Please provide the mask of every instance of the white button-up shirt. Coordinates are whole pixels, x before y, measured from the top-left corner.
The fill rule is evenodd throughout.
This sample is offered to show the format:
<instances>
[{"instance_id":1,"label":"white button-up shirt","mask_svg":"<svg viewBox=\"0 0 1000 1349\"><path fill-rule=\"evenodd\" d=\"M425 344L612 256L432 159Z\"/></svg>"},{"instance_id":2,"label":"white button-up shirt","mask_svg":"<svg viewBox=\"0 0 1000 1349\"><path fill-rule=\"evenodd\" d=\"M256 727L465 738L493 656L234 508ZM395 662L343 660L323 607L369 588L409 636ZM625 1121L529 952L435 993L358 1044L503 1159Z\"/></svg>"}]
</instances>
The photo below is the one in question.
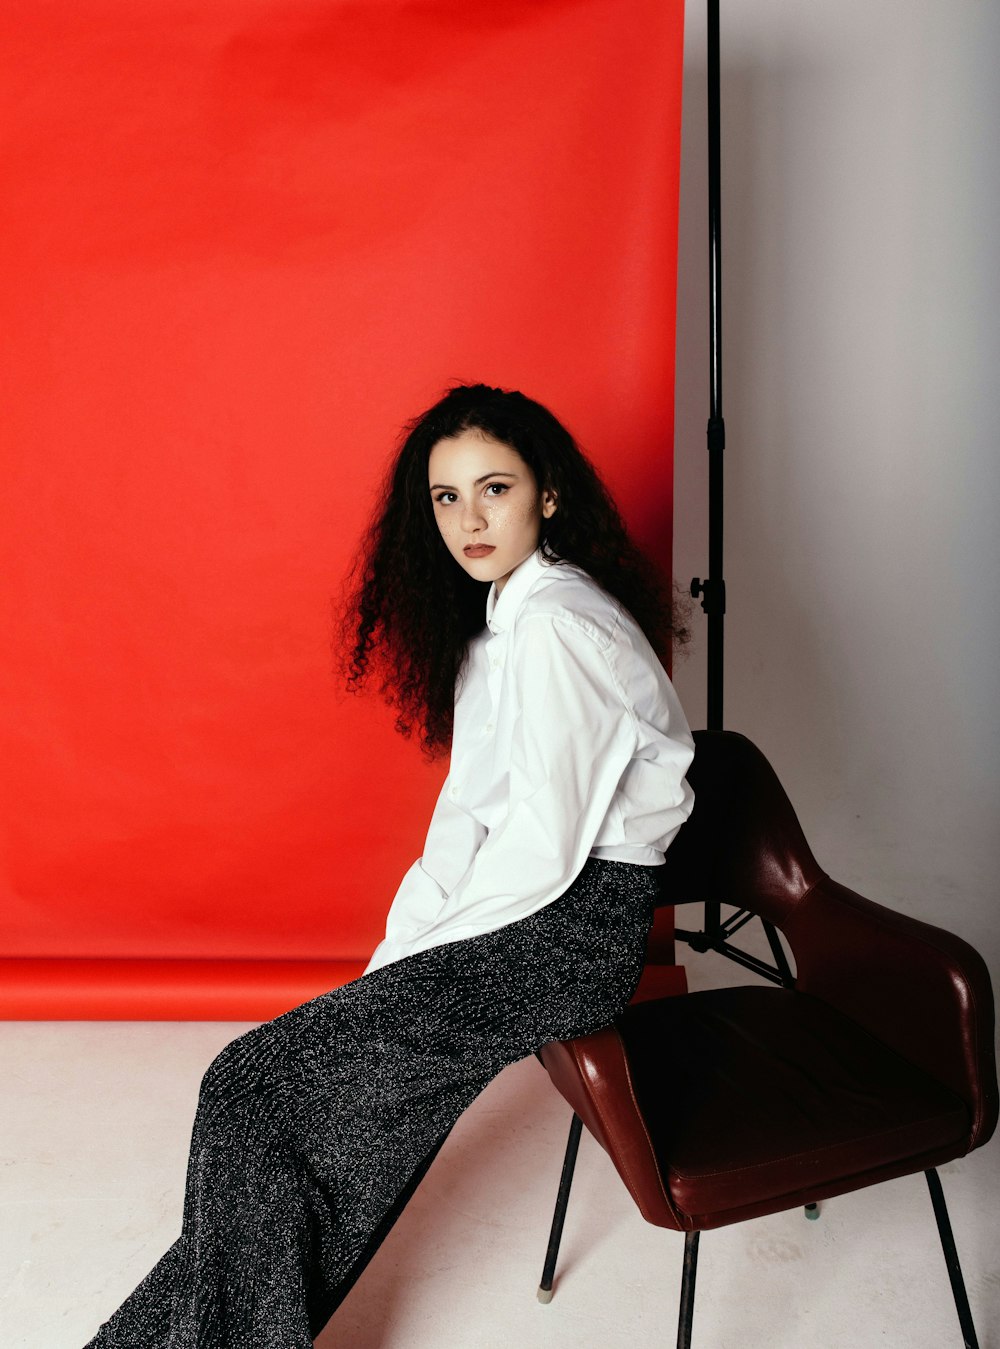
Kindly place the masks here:
<instances>
[{"instance_id":1,"label":"white button-up shirt","mask_svg":"<svg viewBox=\"0 0 1000 1349\"><path fill-rule=\"evenodd\" d=\"M575 563L545 564L539 549L512 571L499 595L492 584L486 602L486 628L470 642L468 658L457 683L450 767L431 819L423 853L405 874L388 913L385 939L377 946L365 972L425 949L474 936L522 919L558 898L571 886L589 856L655 866L693 807L694 796L684 776L694 755L694 742L673 686L648 640L628 611Z\"/></svg>"}]
</instances>

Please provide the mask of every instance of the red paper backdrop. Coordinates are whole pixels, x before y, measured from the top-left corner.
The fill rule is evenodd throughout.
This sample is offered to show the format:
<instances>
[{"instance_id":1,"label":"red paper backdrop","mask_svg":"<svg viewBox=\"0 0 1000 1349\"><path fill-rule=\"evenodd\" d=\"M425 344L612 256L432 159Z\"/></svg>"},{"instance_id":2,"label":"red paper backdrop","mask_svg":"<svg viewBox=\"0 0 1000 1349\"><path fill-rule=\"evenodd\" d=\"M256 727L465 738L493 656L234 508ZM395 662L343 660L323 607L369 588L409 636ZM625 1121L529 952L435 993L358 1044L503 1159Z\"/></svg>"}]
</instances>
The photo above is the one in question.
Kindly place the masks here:
<instances>
[{"instance_id":1,"label":"red paper backdrop","mask_svg":"<svg viewBox=\"0 0 1000 1349\"><path fill-rule=\"evenodd\" d=\"M445 766L428 767L379 702L341 694L332 671L330 612L400 425L458 377L523 388L566 419L602 471L639 539L666 569L670 557L673 346L682 35L681 0L363 2L11 0L0 18L6 72L2 110L2 404L4 529L1 536L3 836L0 1015L268 1015L359 971L378 938L399 879L418 853Z\"/></svg>"}]
</instances>

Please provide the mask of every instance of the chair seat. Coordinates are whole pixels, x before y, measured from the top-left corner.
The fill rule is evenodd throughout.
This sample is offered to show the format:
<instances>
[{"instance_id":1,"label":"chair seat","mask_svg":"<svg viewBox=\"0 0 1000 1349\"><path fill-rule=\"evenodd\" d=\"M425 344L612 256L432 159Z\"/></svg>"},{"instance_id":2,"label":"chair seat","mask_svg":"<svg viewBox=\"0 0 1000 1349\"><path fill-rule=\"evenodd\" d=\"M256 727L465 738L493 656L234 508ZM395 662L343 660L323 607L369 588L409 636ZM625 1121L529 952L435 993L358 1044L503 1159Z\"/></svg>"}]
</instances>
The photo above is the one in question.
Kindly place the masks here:
<instances>
[{"instance_id":1,"label":"chair seat","mask_svg":"<svg viewBox=\"0 0 1000 1349\"><path fill-rule=\"evenodd\" d=\"M705 991L629 1007L617 1022L637 1103L673 1206L702 1225L715 1226L723 1212L755 1208L773 1211L802 1202L797 1196L815 1186L828 1194L874 1182L880 1167L946 1150L954 1157L967 1151L971 1118L963 1101L819 999L787 989L752 986Z\"/></svg>"}]
</instances>

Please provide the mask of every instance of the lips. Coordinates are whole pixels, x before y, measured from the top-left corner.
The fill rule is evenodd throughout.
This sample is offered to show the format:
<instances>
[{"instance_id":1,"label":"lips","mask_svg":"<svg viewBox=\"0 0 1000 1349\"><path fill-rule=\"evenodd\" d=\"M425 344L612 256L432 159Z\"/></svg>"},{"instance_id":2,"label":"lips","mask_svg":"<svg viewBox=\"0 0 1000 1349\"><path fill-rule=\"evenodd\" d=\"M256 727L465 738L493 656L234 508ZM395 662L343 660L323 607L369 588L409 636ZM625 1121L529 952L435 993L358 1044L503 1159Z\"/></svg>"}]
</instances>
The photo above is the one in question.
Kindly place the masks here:
<instances>
[{"instance_id":1,"label":"lips","mask_svg":"<svg viewBox=\"0 0 1000 1349\"><path fill-rule=\"evenodd\" d=\"M494 551L494 546L484 545L477 545L473 546L466 546L463 551L466 556L470 558L479 558L487 556Z\"/></svg>"}]
</instances>

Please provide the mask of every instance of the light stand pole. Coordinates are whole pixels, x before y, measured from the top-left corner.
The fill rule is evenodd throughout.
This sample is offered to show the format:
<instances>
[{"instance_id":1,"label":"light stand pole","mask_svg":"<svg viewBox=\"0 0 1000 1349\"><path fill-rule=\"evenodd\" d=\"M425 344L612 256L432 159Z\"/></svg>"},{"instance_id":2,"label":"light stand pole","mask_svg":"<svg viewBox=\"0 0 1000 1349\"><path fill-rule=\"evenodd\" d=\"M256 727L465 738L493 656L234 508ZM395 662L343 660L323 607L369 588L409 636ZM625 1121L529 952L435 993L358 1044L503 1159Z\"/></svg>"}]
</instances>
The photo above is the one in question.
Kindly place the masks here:
<instances>
[{"instance_id":1,"label":"light stand pole","mask_svg":"<svg viewBox=\"0 0 1000 1349\"><path fill-rule=\"evenodd\" d=\"M707 579L694 578L691 583L691 596L699 598L707 619L707 730L723 730L725 580L723 574L724 487L723 472L725 442L722 385L721 161L720 0L707 0L707 73L710 356L710 406L707 427L707 447L709 458L709 562ZM705 901L704 932L675 931L675 935L700 952L712 949L777 983L791 986L794 981L777 932L771 924L761 919L775 963L773 967L731 945L728 939L754 915L741 908L723 922L719 900Z\"/></svg>"},{"instance_id":2,"label":"light stand pole","mask_svg":"<svg viewBox=\"0 0 1000 1349\"><path fill-rule=\"evenodd\" d=\"M710 413L707 428L707 448L709 456L709 575L705 581L695 577L691 583L691 596L701 599L708 621L707 667L707 728L721 730L723 726L725 582L723 575L724 482L723 475L723 456L725 441L722 388L721 173L720 122L719 0L707 0L708 172L709 222L709 311Z\"/></svg>"}]
</instances>

